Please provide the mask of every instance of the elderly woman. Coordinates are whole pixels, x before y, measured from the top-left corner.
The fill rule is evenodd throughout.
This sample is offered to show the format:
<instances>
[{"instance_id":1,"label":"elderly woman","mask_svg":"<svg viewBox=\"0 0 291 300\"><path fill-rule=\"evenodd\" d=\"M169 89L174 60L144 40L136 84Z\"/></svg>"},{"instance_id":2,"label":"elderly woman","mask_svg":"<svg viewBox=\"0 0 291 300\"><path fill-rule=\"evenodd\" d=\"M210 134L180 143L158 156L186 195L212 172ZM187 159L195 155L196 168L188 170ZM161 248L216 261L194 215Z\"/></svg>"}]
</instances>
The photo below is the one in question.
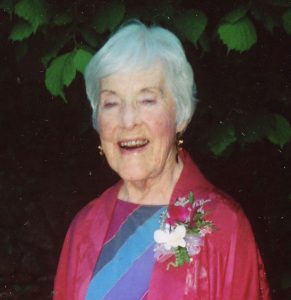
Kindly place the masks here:
<instances>
[{"instance_id":1,"label":"elderly woman","mask_svg":"<svg viewBox=\"0 0 291 300\"><path fill-rule=\"evenodd\" d=\"M71 224L64 243L55 282L54 300L115 300L122 299L129 300L152 299L161 300L198 299L245 300L270 299L262 262L249 224L240 206L217 189L205 179L187 153L181 149L179 138L186 128L193 114L196 100L192 69L186 58L181 44L174 34L158 26L148 27L137 21L120 28L96 54L88 65L85 75L87 93L93 110L93 122L101 141L100 151L104 154L111 168L121 177L120 181L82 209Z\"/></svg>"}]
</instances>

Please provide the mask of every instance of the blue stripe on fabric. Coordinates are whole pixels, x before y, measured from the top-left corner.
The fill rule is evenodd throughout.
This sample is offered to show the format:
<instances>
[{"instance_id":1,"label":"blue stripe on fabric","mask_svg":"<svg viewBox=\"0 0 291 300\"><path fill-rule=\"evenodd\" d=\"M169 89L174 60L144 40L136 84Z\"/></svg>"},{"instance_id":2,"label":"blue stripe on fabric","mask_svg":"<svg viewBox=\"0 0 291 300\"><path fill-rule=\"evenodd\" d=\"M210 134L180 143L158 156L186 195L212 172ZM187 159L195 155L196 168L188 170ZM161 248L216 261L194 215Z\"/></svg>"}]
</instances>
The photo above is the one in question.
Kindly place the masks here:
<instances>
[{"instance_id":1,"label":"blue stripe on fabric","mask_svg":"<svg viewBox=\"0 0 291 300\"><path fill-rule=\"evenodd\" d=\"M115 254L116 248L116 240L120 248L135 231L138 227L143 225L156 211L160 209L158 205L156 210L153 210L152 207L145 207L143 206L136 210L130 215L128 217L126 221L119 230L116 234L103 248L97 264L94 271L94 274L98 273L102 268L105 265L112 260ZM134 220L135 226L132 226L132 220Z\"/></svg>"},{"instance_id":2,"label":"blue stripe on fabric","mask_svg":"<svg viewBox=\"0 0 291 300\"><path fill-rule=\"evenodd\" d=\"M105 297L104 300L113 300L120 299L121 294L124 299L129 300L133 300L142 299L145 293L145 286L138 283L144 282L146 283L150 281L150 279L154 263L154 258L153 253L154 243L142 254L142 256L137 259L131 267L129 271L121 278Z\"/></svg>"},{"instance_id":3,"label":"blue stripe on fabric","mask_svg":"<svg viewBox=\"0 0 291 300\"><path fill-rule=\"evenodd\" d=\"M127 241L120 247L118 251L115 255L111 262L104 266L99 272L95 274L90 283L86 296L86 300L98 300L103 299L106 294L114 287L116 283L128 270L136 259L153 243L153 234L146 234L149 232L154 232L157 228L157 227L161 212L165 208L160 208L154 215L145 222L143 226L138 227L135 234L129 237ZM118 268L114 268L111 266L118 266ZM144 239L140 239L141 236L144 236ZM104 280L104 278L108 278L110 280ZM128 249L131 249L131 252L129 253Z\"/></svg>"}]
</instances>

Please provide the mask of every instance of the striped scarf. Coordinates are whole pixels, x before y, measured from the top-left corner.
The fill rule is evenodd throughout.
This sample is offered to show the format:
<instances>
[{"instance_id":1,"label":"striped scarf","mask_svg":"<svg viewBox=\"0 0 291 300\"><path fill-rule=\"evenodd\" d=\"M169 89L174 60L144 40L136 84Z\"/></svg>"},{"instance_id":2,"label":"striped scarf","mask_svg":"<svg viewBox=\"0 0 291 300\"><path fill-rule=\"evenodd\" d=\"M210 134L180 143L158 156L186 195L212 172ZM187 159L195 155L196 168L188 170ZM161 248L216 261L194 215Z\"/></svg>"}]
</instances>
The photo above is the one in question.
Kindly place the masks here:
<instances>
[{"instance_id":1,"label":"striped scarf","mask_svg":"<svg viewBox=\"0 0 291 300\"><path fill-rule=\"evenodd\" d=\"M106 239L106 240L97 263L87 291L86 300L117 300L121 299L130 300L145 300L154 263L154 257L153 248L154 244L153 237L153 233L159 226L159 221L161 213L165 206L138 205L123 201L118 200Z\"/></svg>"}]
</instances>

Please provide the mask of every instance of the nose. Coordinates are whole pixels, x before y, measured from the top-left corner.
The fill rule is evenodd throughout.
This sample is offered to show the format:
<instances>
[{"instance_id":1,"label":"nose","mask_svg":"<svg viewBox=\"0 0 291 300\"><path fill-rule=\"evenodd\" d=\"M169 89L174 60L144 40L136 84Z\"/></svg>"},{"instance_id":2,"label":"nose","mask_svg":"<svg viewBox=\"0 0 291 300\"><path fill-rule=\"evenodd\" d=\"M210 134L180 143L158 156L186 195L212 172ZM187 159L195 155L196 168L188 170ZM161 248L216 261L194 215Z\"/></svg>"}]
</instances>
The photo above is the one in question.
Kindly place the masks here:
<instances>
[{"instance_id":1,"label":"nose","mask_svg":"<svg viewBox=\"0 0 291 300\"><path fill-rule=\"evenodd\" d=\"M135 106L131 103L125 103L122 110L121 115L122 126L125 128L129 129L135 127L139 122L139 114L136 106Z\"/></svg>"}]
</instances>

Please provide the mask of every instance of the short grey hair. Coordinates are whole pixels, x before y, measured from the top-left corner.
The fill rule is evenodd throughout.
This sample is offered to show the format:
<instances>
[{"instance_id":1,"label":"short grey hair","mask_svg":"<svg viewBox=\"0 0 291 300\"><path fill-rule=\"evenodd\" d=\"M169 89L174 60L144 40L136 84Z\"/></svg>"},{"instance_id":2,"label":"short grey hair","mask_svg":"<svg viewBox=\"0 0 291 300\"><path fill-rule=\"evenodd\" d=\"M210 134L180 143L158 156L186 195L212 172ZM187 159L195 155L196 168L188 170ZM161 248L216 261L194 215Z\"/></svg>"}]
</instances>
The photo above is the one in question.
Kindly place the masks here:
<instances>
[{"instance_id":1,"label":"short grey hair","mask_svg":"<svg viewBox=\"0 0 291 300\"><path fill-rule=\"evenodd\" d=\"M100 82L102 78L118 73L138 71L146 69L158 63L162 63L164 70L167 85L171 91L176 104L176 128L183 126L186 128L193 115L197 101L196 97L196 86L194 80L192 68L187 59L182 45L178 38L170 31L159 26L152 26L148 27L139 21L133 21L123 26L114 34L109 39L95 54L87 66L85 72L85 80L86 92L93 111L92 113L93 127L98 131L98 123L97 116L100 93Z\"/></svg>"}]
</instances>

